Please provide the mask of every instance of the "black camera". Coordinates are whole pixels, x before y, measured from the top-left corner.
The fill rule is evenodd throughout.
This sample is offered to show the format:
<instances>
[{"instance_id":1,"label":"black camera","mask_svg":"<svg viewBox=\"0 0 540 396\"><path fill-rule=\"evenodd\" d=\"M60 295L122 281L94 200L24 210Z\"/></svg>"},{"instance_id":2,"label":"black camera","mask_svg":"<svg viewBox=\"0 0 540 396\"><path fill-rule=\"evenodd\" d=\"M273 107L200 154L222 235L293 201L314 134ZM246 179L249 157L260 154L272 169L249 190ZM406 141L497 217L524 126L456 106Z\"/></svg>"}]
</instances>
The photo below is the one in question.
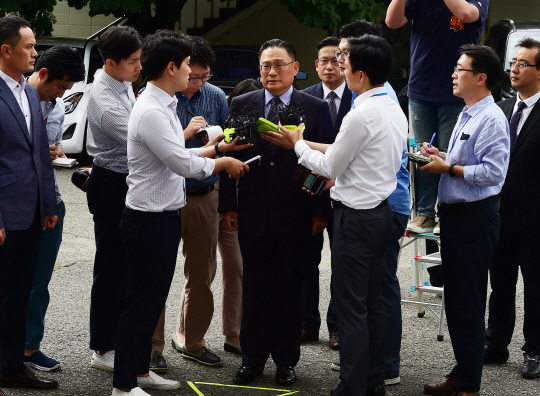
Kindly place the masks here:
<instances>
[{"instance_id":1,"label":"black camera","mask_svg":"<svg viewBox=\"0 0 540 396\"><path fill-rule=\"evenodd\" d=\"M239 137L238 145L253 143L255 143L257 135L257 122L254 117L247 115L240 115L232 113L230 114L225 122L225 128L224 132L226 143L232 143L236 137Z\"/></svg>"}]
</instances>

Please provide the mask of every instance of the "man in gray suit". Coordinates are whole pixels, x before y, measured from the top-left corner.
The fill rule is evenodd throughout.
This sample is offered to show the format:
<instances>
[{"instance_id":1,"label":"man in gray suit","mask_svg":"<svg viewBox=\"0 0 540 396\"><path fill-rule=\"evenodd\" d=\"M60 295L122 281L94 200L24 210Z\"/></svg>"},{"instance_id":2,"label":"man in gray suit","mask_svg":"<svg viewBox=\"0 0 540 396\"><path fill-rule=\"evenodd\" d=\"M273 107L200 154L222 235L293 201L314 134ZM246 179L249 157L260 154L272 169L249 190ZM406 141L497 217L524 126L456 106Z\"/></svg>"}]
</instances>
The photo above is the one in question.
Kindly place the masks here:
<instances>
[{"instance_id":1,"label":"man in gray suit","mask_svg":"<svg viewBox=\"0 0 540 396\"><path fill-rule=\"evenodd\" d=\"M8 16L0 19L0 386L20 386L43 389L50 389L58 386L57 381L40 378L24 365L25 329L27 311L36 263L41 229L54 229L58 220L53 176L45 124L42 116L38 91L26 82L22 73L33 71L37 54L34 48L36 40L28 22L17 16ZM0 389L0 396L5 395Z\"/></svg>"}]
</instances>

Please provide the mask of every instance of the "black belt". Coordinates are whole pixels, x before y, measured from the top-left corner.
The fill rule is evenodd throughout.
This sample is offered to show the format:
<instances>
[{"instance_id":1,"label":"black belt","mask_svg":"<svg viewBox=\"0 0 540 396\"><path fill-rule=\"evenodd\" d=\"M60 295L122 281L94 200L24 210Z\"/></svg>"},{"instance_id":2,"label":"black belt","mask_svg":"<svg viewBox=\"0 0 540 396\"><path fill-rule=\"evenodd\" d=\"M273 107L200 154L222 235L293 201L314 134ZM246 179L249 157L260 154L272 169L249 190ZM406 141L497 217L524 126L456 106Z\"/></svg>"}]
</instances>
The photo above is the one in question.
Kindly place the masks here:
<instances>
[{"instance_id":1,"label":"black belt","mask_svg":"<svg viewBox=\"0 0 540 396\"><path fill-rule=\"evenodd\" d=\"M211 192L215 189L213 182L211 185L205 187L191 188L186 188L186 194L189 196L198 196L205 195Z\"/></svg>"},{"instance_id":2,"label":"black belt","mask_svg":"<svg viewBox=\"0 0 540 396\"><path fill-rule=\"evenodd\" d=\"M342 203L341 201L331 200L331 204L333 209L343 208L347 208L355 210L357 210L352 208ZM380 203L380 204L373 208L370 209L375 209L382 206L383 204L387 203L387 199L386 199ZM369 209L364 209L367 210L371 210Z\"/></svg>"},{"instance_id":3,"label":"black belt","mask_svg":"<svg viewBox=\"0 0 540 396\"><path fill-rule=\"evenodd\" d=\"M484 199L472 202L464 202L452 204L438 203L437 208L440 213L452 212L461 211L491 202L497 202L499 196L498 195L492 196Z\"/></svg>"},{"instance_id":4,"label":"black belt","mask_svg":"<svg viewBox=\"0 0 540 396\"><path fill-rule=\"evenodd\" d=\"M128 175L127 173L121 173L110 170L100 166L94 165L92 169L92 172L96 172L96 174L101 174L117 178L121 178L125 179Z\"/></svg>"},{"instance_id":5,"label":"black belt","mask_svg":"<svg viewBox=\"0 0 540 396\"><path fill-rule=\"evenodd\" d=\"M132 213L136 215L148 217L179 217L181 214L181 209L169 211L155 212L149 212L136 210L129 208L126 207L125 210Z\"/></svg>"}]
</instances>

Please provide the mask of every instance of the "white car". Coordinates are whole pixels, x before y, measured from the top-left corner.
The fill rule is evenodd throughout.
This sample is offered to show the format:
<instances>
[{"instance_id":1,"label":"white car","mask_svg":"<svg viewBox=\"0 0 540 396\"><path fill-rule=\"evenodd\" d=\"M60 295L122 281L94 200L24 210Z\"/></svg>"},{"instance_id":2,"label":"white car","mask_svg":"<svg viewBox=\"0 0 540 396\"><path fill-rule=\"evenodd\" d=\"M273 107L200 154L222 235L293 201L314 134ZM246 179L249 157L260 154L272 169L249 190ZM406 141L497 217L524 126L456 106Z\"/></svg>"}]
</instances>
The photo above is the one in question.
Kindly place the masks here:
<instances>
[{"instance_id":1,"label":"white car","mask_svg":"<svg viewBox=\"0 0 540 396\"><path fill-rule=\"evenodd\" d=\"M103 61L97 46L98 42L94 40L48 37L36 39L36 50L39 55L49 48L58 45L68 45L78 49L81 56L84 62L86 72L84 81L75 83L71 89L65 92L63 98L65 105L65 112L64 131L62 139L63 150L68 156L78 155L85 160L88 156L86 149L87 119L87 106L89 98L89 94L96 74L102 71Z\"/></svg>"}]
</instances>

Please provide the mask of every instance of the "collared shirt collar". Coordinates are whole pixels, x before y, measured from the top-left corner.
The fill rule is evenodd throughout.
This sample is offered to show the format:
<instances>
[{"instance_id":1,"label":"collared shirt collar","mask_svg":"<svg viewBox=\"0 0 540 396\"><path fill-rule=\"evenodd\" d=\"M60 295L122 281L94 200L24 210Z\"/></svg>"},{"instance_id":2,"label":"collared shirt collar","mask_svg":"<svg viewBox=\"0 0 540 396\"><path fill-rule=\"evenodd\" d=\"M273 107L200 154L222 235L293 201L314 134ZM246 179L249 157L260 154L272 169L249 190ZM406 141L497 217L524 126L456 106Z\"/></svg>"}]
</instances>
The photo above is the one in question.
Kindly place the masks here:
<instances>
[{"instance_id":1,"label":"collared shirt collar","mask_svg":"<svg viewBox=\"0 0 540 396\"><path fill-rule=\"evenodd\" d=\"M291 86L288 91L287 91L279 97L284 105L288 106L291 100L293 90L293 86ZM270 92L265 89L265 105L269 105L267 104L275 97Z\"/></svg>"},{"instance_id":2,"label":"collared shirt collar","mask_svg":"<svg viewBox=\"0 0 540 396\"><path fill-rule=\"evenodd\" d=\"M340 100L342 99L346 85L345 81L343 81L343 82L340 86L333 90L336 94ZM322 82L323 92L323 99L325 99L332 90L331 90L323 83Z\"/></svg>"},{"instance_id":3,"label":"collared shirt collar","mask_svg":"<svg viewBox=\"0 0 540 396\"><path fill-rule=\"evenodd\" d=\"M55 107L57 103L57 99L53 99L49 101L40 101L40 105L43 115L44 118L47 118L48 116L52 111Z\"/></svg>"},{"instance_id":4,"label":"collared shirt collar","mask_svg":"<svg viewBox=\"0 0 540 396\"><path fill-rule=\"evenodd\" d=\"M26 80L23 75L18 82L6 74L1 70L0 71L0 76L5 82L12 91L17 91L21 92L25 90Z\"/></svg>"},{"instance_id":5,"label":"collared shirt collar","mask_svg":"<svg viewBox=\"0 0 540 396\"><path fill-rule=\"evenodd\" d=\"M119 92L125 92L131 87L132 83L127 81L121 82L111 76L105 71L105 67L103 67L103 71L105 80L107 80L107 84Z\"/></svg>"},{"instance_id":6,"label":"collared shirt collar","mask_svg":"<svg viewBox=\"0 0 540 396\"><path fill-rule=\"evenodd\" d=\"M492 103L494 103L494 100L492 95L488 95L488 96L479 101L474 104L471 108L467 109L467 107L464 108L463 113L468 115L470 117L474 117L486 106Z\"/></svg>"},{"instance_id":7,"label":"collared shirt collar","mask_svg":"<svg viewBox=\"0 0 540 396\"><path fill-rule=\"evenodd\" d=\"M540 98L540 91L534 95L524 100L522 101L524 101L527 108L534 106L536 103ZM517 101L516 102L518 103L523 100L521 100L518 93Z\"/></svg>"},{"instance_id":8,"label":"collared shirt collar","mask_svg":"<svg viewBox=\"0 0 540 396\"><path fill-rule=\"evenodd\" d=\"M176 109L178 101L175 95L171 97L169 94L159 87L149 82L147 84L146 90L148 90L150 94L154 95L163 106L172 109L176 115Z\"/></svg>"},{"instance_id":9,"label":"collared shirt collar","mask_svg":"<svg viewBox=\"0 0 540 396\"><path fill-rule=\"evenodd\" d=\"M357 109L361 104L364 101L368 98L374 95L382 94L387 93L386 88L384 87L377 87L369 90L365 92L360 95L354 100L354 104Z\"/></svg>"},{"instance_id":10,"label":"collared shirt collar","mask_svg":"<svg viewBox=\"0 0 540 396\"><path fill-rule=\"evenodd\" d=\"M205 83L198 91L194 93L194 95L190 98L180 92L176 92L176 95L175 95L178 99L182 99L186 102L184 103L189 103L190 101L194 101L198 99L200 96L204 94L206 90L205 87L207 83Z\"/></svg>"}]
</instances>

